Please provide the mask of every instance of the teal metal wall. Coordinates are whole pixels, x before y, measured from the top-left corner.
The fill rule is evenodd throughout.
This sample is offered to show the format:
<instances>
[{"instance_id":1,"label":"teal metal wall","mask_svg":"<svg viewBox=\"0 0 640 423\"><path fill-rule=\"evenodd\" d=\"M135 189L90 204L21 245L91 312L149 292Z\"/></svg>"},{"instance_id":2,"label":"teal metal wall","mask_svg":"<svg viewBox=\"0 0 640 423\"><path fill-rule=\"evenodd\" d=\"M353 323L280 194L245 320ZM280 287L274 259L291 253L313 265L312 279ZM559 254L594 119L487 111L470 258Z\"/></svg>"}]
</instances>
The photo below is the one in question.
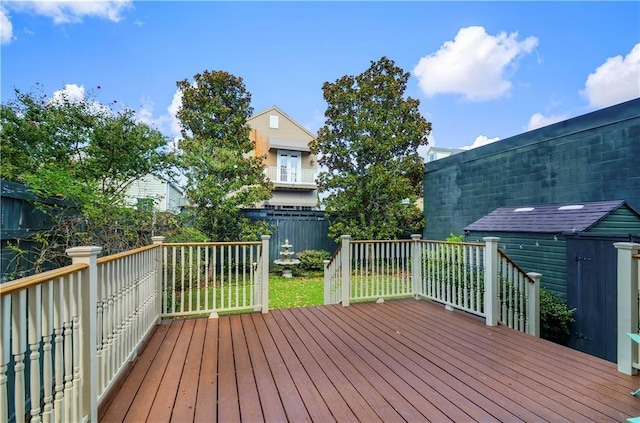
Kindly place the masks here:
<instances>
[{"instance_id":1,"label":"teal metal wall","mask_svg":"<svg viewBox=\"0 0 640 423\"><path fill-rule=\"evenodd\" d=\"M538 129L426 164L424 176L424 212L427 223L423 235L425 239L444 240L450 233L461 234L464 227L499 207L610 200L624 200L636 210L640 210L640 98Z\"/></svg>"}]
</instances>

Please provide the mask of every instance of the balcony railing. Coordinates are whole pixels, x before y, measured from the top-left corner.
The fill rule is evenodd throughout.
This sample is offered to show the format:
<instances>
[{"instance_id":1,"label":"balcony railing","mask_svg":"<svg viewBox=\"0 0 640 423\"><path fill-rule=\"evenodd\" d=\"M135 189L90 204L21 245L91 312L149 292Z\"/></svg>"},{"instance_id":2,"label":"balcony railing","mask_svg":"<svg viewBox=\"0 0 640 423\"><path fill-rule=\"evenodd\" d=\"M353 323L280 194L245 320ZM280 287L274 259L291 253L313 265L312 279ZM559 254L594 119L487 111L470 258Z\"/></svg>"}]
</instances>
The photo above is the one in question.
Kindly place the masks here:
<instances>
[{"instance_id":1,"label":"balcony railing","mask_svg":"<svg viewBox=\"0 0 640 423\"><path fill-rule=\"evenodd\" d=\"M305 189L316 189L316 184L315 180L317 175L317 169L301 169L271 166L270 166L265 168L265 174L269 180L273 182L276 187L287 187Z\"/></svg>"},{"instance_id":2,"label":"balcony railing","mask_svg":"<svg viewBox=\"0 0 640 423\"><path fill-rule=\"evenodd\" d=\"M261 242L163 244L163 237L153 237L155 244L118 254L97 259L101 247L76 247L66 251L74 263L69 266L0 285L0 422L49 421L64 422L97 421L98 406L138 354L138 350L161 317L211 314L225 310L268 311L269 236L264 235Z\"/></svg>"},{"instance_id":3,"label":"balcony railing","mask_svg":"<svg viewBox=\"0 0 640 423\"><path fill-rule=\"evenodd\" d=\"M420 240L420 235L412 235L412 240L378 241L351 241L349 236L345 235L339 248L330 261L325 261L325 304L341 304L347 307L351 301L375 300L382 301L389 298L408 297L424 298L442 303L450 310L459 309L485 318L488 325L494 326L499 323L539 337L539 288L541 275L537 273L526 273L497 249L498 238L485 238L486 244L458 243Z\"/></svg>"},{"instance_id":4,"label":"balcony railing","mask_svg":"<svg viewBox=\"0 0 640 423\"><path fill-rule=\"evenodd\" d=\"M159 320L164 317L211 315L224 311L268 311L269 235L258 242L165 244L162 237L154 237L155 244L118 254L97 259L101 247L78 247L67 250L74 263L64 268L3 284L0 293L0 421L96 421L98 407L134 359ZM379 300L403 297L424 298L485 317L488 324L495 325L499 322L529 333L537 334L537 290L539 274L526 275L497 250L497 238L486 238L486 245L424 241L415 234L412 240L390 241L351 241L349 236L342 236L342 246L326 264L325 283L325 303Z\"/></svg>"}]
</instances>

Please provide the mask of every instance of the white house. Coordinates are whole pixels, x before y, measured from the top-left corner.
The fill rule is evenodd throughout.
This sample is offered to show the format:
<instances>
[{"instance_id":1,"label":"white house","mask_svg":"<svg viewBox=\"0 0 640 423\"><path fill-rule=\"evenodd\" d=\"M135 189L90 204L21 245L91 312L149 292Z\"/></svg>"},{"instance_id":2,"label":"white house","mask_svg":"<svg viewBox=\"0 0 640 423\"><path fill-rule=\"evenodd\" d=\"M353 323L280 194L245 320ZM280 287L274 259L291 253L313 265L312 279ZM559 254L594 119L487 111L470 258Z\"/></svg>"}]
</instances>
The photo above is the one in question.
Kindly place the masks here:
<instances>
[{"instance_id":1,"label":"white house","mask_svg":"<svg viewBox=\"0 0 640 423\"><path fill-rule=\"evenodd\" d=\"M146 175L132 183L128 188L125 195L129 205L134 206L141 200L152 199L154 203L154 207L156 211L164 212L179 213L181 209L186 203L186 199L184 193L179 187L172 183L158 177L151 175Z\"/></svg>"}]
</instances>

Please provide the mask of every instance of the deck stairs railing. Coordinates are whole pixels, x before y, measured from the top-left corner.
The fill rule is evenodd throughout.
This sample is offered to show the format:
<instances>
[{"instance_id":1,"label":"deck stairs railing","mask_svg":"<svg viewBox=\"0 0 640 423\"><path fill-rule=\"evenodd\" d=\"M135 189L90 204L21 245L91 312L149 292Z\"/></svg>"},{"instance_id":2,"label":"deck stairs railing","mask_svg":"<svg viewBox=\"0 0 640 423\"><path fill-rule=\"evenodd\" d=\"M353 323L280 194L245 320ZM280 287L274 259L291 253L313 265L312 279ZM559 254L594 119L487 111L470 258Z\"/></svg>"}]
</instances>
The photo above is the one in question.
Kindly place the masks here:
<instances>
[{"instance_id":1,"label":"deck stairs railing","mask_svg":"<svg viewBox=\"0 0 640 423\"><path fill-rule=\"evenodd\" d=\"M420 235L412 235L412 240L376 241L355 241L345 234L341 239L341 244L331 260L325 262L325 304L340 304L347 306L353 301L383 301L390 298L407 297L423 298L442 303L450 310L457 309L484 317L489 325L503 324L520 331L539 336L539 288L541 275L537 273L526 273L497 248L499 238L487 237L484 243L462 243L420 240Z\"/></svg>"},{"instance_id":2,"label":"deck stairs railing","mask_svg":"<svg viewBox=\"0 0 640 423\"><path fill-rule=\"evenodd\" d=\"M629 242L614 243L618 253L617 262L617 365L620 372L630 375L637 374L640 367L640 353L638 345L626 333L639 334L640 330L640 244Z\"/></svg>"},{"instance_id":3,"label":"deck stairs railing","mask_svg":"<svg viewBox=\"0 0 640 423\"><path fill-rule=\"evenodd\" d=\"M153 237L154 244L122 253L99 258L101 247L75 247L66 251L72 259L72 265L0 285L0 422L97 422L99 404L108 402L110 391L126 371L158 321L163 317L211 314L234 310L268 311L268 236L263 236L261 242L247 243L211 243L163 244L164 237Z\"/></svg>"}]
</instances>

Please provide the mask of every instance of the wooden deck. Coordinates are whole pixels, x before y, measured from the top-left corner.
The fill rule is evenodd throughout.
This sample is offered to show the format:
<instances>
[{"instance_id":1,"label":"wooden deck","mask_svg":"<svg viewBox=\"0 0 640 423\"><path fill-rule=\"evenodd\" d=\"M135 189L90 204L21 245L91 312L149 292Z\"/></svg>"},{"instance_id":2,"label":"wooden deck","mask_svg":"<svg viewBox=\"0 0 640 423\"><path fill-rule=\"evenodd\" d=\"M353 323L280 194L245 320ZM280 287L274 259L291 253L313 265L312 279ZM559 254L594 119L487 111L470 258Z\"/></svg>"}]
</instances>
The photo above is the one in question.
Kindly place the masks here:
<instances>
[{"instance_id":1,"label":"wooden deck","mask_svg":"<svg viewBox=\"0 0 640 423\"><path fill-rule=\"evenodd\" d=\"M442 306L426 301L399 300L380 303L302 308L222 317L218 319L169 320L159 326L111 402L101 408L100 422L185 422L196 421L245 422L416 421L589 422L625 422L627 417L640 415L640 399L629 394L640 386L640 378L617 373L615 364L503 327L487 327L483 321L460 312L447 312Z\"/></svg>"}]
</instances>

